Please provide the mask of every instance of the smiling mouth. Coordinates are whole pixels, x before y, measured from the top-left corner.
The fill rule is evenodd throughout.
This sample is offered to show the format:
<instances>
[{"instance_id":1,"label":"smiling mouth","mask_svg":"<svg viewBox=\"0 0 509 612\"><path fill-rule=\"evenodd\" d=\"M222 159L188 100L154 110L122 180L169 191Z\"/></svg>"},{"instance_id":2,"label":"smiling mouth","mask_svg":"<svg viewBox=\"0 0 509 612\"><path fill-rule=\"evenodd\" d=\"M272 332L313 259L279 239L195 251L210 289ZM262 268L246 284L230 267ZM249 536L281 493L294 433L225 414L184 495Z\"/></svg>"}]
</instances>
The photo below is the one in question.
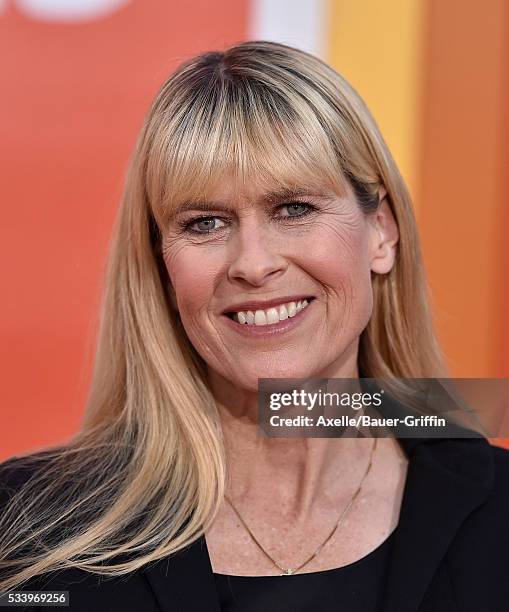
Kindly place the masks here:
<instances>
[{"instance_id":1,"label":"smiling mouth","mask_svg":"<svg viewBox=\"0 0 509 612\"><path fill-rule=\"evenodd\" d=\"M277 324L284 320L295 317L300 311L305 309L315 298L311 296L302 300L285 303L269 308L262 310L253 310L225 313L228 317L240 325L257 326L268 326Z\"/></svg>"}]
</instances>

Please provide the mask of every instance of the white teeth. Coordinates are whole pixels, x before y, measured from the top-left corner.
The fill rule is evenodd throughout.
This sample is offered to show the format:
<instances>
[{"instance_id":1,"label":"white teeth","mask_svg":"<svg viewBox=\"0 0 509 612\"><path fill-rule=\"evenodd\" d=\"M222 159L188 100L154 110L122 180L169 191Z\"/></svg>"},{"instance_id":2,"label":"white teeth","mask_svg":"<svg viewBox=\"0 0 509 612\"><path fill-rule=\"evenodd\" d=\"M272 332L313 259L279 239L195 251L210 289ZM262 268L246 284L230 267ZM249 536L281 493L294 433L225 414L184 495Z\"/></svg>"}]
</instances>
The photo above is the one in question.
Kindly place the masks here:
<instances>
[{"instance_id":1,"label":"white teeth","mask_svg":"<svg viewBox=\"0 0 509 612\"><path fill-rule=\"evenodd\" d=\"M271 308L266 311L267 324L273 324L279 322L279 313L277 309L275 308Z\"/></svg>"},{"instance_id":2,"label":"white teeth","mask_svg":"<svg viewBox=\"0 0 509 612\"><path fill-rule=\"evenodd\" d=\"M234 314L233 316L236 321L241 324L254 325L261 326L274 324L294 316L308 305L308 301L305 299L297 302L291 302L286 304L282 304L278 307L271 307L266 310L248 311L240 311Z\"/></svg>"},{"instance_id":3,"label":"white teeth","mask_svg":"<svg viewBox=\"0 0 509 612\"><path fill-rule=\"evenodd\" d=\"M267 320L266 313L262 310L257 310L255 313L255 317L254 321L257 326L265 325L267 324Z\"/></svg>"},{"instance_id":4,"label":"white teeth","mask_svg":"<svg viewBox=\"0 0 509 612\"><path fill-rule=\"evenodd\" d=\"M247 317L245 313L243 312L239 312L237 315L239 323L244 324L247 322Z\"/></svg>"}]
</instances>

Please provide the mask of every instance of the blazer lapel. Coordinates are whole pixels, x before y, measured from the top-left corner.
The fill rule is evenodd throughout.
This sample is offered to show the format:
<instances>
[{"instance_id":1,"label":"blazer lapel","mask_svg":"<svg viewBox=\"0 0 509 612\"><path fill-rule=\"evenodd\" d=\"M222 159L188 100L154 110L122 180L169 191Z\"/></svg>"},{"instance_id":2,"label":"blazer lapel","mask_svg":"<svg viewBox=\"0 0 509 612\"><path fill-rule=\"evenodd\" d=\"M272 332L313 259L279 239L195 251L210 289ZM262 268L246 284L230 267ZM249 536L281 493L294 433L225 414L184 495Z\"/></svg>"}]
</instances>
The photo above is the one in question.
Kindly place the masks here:
<instances>
[{"instance_id":1,"label":"blazer lapel","mask_svg":"<svg viewBox=\"0 0 509 612\"><path fill-rule=\"evenodd\" d=\"M382 612L414 612L418 609L426 591L451 542L467 516L485 500L493 485L493 464L489 444L484 438L470 439L398 439L409 456L409 463L401 510L385 586L382 608Z\"/></svg>"},{"instance_id":2,"label":"blazer lapel","mask_svg":"<svg viewBox=\"0 0 509 612\"><path fill-rule=\"evenodd\" d=\"M187 548L166 559L160 560L146 566L142 570L152 589L162 612L211 612L220 612L220 608L216 590L214 577L206 545L205 537L201 536Z\"/></svg>"}]
</instances>

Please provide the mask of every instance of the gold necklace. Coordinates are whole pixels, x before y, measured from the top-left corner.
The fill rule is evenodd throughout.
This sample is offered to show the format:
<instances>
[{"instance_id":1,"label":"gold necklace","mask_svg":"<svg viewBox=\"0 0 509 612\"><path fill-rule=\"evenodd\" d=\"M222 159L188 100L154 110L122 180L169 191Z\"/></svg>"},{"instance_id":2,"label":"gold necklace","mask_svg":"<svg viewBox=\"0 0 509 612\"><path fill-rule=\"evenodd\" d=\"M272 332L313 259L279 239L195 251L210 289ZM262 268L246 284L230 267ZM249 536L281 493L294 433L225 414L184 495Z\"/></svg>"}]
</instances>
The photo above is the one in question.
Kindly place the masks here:
<instances>
[{"instance_id":1,"label":"gold necklace","mask_svg":"<svg viewBox=\"0 0 509 612\"><path fill-rule=\"evenodd\" d=\"M229 497L225 495L225 499L229 503L239 519L253 540L262 553L279 569L283 572L280 576L285 576L295 574L314 559L320 553L323 548L332 537L341 524L343 519L357 497L367 476L370 471L373 461L373 457L378 438L376 437L371 451L369 463L365 472L355 493L341 513L338 520L330 533L322 544L315 550L313 554L300 565L294 569L288 568L284 568L267 552L256 538Z\"/></svg>"}]
</instances>

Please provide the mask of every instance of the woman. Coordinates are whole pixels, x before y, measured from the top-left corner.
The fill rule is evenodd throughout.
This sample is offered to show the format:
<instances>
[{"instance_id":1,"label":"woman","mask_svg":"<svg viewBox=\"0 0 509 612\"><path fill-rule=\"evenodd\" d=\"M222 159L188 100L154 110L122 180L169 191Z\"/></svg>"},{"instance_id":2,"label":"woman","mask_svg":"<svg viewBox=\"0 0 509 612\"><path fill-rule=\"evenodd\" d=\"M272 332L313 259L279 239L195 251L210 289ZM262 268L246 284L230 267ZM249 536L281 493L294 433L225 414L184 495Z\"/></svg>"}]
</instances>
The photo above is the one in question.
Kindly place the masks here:
<instances>
[{"instance_id":1,"label":"woman","mask_svg":"<svg viewBox=\"0 0 509 612\"><path fill-rule=\"evenodd\" d=\"M509 604L507 567L509 495L503 486L509 475L509 453L480 439L270 438L259 435L257 403L258 378L444 377L445 368L431 324L416 227L409 196L388 149L362 100L343 78L316 57L284 45L252 40L220 52L203 53L182 65L162 87L145 121L130 167L111 251L94 377L82 429L68 445L3 463L4 505L0 527L3 578L0 589L67 590L72 610L363 610L406 611L505 610Z\"/></svg>"}]
</instances>

